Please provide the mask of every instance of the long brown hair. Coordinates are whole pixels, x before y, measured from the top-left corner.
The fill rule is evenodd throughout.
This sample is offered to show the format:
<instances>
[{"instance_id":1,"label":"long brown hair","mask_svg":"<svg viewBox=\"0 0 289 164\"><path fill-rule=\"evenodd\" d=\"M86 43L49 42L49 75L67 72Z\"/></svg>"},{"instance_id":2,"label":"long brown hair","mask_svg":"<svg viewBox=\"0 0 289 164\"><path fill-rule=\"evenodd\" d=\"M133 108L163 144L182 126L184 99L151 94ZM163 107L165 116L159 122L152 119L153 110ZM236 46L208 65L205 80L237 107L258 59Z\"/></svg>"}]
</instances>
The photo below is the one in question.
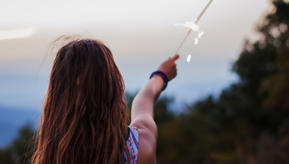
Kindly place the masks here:
<instances>
[{"instance_id":1,"label":"long brown hair","mask_svg":"<svg viewBox=\"0 0 289 164\"><path fill-rule=\"evenodd\" d=\"M124 84L122 76L114 61L113 55L109 48L100 41L91 39L81 39L72 41L62 47L57 53L51 72L49 85L41 118L41 129L38 135L39 140L36 152L32 159L32 163L41 164L74 164L87 163L91 164L102 163L123 163L125 149L127 148L125 139L127 130L127 108L124 93Z\"/></svg>"}]
</instances>

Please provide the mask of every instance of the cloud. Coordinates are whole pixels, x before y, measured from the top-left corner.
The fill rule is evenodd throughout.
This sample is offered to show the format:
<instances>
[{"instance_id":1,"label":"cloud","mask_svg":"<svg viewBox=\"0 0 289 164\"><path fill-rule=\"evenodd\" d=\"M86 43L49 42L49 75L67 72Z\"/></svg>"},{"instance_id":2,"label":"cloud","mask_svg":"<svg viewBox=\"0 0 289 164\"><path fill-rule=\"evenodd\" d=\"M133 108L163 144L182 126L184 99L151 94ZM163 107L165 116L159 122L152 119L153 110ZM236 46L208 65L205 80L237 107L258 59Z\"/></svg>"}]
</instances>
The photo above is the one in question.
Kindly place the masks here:
<instances>
[{"instance_id":1,"label":"cloud","mask_svg":"<svg viewBox=\"0 0 289 164\"><path fill-rule=\"evenodd\" d=\"M7 30L0 30L0 40L17 39L23 38L27 38L31 36L36 33L37 29L35 27L32 27L23 29Z\"/></svg>"}]
</instances>

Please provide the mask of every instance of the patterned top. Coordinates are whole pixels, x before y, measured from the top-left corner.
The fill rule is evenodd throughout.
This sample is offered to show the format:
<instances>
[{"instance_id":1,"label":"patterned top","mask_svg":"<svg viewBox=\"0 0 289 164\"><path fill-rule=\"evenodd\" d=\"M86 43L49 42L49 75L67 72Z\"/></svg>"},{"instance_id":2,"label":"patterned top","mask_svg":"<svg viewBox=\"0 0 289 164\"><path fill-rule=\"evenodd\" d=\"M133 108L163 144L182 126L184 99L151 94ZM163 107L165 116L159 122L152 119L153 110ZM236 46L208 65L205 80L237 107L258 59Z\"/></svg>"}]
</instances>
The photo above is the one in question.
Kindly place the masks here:
<instances>
[{"instance_id":1,"label":"patterned top","mask_svg":"<svg viewBox=\"0 0 289 164\"><path fill-rule=\"evenodd\" d=\"M133 164L137 164L138 155L138 151L139 139L138 129L134 127L130 127L128 126L129 133L127 141L127 147L129 148L129 152L127 151L124 152L125 162L125 164L128 164L128 159L129 156L130 158L130 162L129 164Z\"/></svg>"}]
</instances>

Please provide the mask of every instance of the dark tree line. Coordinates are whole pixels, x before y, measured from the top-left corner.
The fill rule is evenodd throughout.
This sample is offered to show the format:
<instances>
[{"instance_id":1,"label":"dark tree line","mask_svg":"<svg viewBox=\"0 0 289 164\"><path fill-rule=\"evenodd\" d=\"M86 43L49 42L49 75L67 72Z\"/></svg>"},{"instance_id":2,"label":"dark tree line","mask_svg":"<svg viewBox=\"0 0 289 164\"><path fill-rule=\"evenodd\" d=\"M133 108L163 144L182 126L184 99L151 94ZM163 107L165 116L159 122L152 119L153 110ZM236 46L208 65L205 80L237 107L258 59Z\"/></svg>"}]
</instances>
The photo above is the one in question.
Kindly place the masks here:
<instances>
[{"instance_id":1,"label":"dark tree line","mask_svg":"<svg viewBox=\"0 0 289 164\"><path fill-rule=\"evenodd\" d=\"M33 144L34 131L32 128L31 124L27 124L19 130L18 137L14 139L10 145L4 148L0 149L0 163L3 164L16 164L14 163L21 164L28 164L32 154Z\"/></svg>"},{"instance_id":2,"label":"dark tree line","mask_svg":"<svg viewBox=\"0 0 289 164\"><path fill-rule=\"evenodd\" d=\"M159 132L157 150L157 155L158 163L164 164L177 163L220 164L289 164L289 47L289 3L282 0L273 0L272 2L276 10L268 14L257 28L257 32L263 36L261 39L253 43L246 41L244 44L244 48L237 61L232 66L232 70L241 78L238 82L231 85L227 88L223 90L220 96L216 98L210 96L196 103L187 106L178 111L185 111L180 114L175 114L169 105L175 101L173 97L163 97L159 99L155 105L155 118ZM21 130L18 138L9 146L0 150L0 163L6 164L15 163L18 158L18 163L23 163L23 154L28 150L27 146L28 142L32 135L31 127L27 126ZM128 108L131 109L131 103L135 94L127 94Z\"/></svg>"}]
</instances>

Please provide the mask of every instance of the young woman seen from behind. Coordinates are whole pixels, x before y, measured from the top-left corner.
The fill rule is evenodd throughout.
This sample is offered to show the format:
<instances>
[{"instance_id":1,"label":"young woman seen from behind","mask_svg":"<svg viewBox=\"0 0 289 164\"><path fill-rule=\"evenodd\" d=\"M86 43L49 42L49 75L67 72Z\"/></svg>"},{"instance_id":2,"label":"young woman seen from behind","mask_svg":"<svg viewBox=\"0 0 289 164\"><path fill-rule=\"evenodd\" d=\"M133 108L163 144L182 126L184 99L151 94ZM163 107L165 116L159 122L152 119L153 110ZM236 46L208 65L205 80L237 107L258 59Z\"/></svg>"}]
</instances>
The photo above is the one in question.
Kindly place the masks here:
<instances>
[{"instance_id":1,"label":"young woman seen from behind","mask_svg":"<svg viewBox=\"0 0 289 164\"><path fill-rule=\"evenodd\" d=\"M128 163L149 164L156 163L156 155L157 127L153 118L153 106L167 82L176 76L176 65L175 61L179 56L177 55L167 60L160 65L157 72L153 73L150 79L134 98L131 113L131 123L128 127L127 108L124 93L124 84L122 76L117 66L114 61L113 55L109 48L99 41L92 39L78 39L70 42L62 47L57 53L51 72L49 85L41 118L41 128L38 134L38 140L37 149L32 159L32 163L39 164L115 164Z\"/></svg>"}]
</instances>

